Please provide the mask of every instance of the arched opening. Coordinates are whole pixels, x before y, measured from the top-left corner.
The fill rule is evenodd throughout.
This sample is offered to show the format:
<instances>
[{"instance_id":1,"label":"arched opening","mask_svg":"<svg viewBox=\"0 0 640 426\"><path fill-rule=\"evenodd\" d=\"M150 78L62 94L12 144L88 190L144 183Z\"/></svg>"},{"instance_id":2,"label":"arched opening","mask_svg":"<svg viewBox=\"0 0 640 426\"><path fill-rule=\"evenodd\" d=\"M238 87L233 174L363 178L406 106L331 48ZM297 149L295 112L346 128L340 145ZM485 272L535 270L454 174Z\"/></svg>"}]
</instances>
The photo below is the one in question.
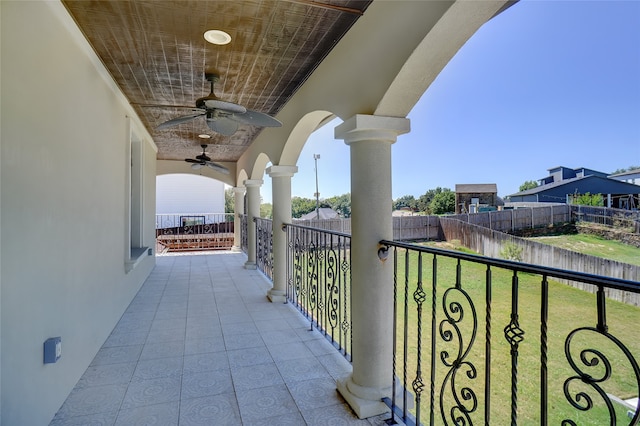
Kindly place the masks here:
<instances>
[{"instance_id":1,"label":"arched opening","mask_svg":"<svg viewBox=\"0 0 640 426\"><path fill-rule=\"evenodd\" d=\"M233 214L225 213L225 184L218 180L208 177L192 174L166 174L156 176L156 252L161 254L169 252L230 249L233 245Z\"/></svg>"}]
</instances>

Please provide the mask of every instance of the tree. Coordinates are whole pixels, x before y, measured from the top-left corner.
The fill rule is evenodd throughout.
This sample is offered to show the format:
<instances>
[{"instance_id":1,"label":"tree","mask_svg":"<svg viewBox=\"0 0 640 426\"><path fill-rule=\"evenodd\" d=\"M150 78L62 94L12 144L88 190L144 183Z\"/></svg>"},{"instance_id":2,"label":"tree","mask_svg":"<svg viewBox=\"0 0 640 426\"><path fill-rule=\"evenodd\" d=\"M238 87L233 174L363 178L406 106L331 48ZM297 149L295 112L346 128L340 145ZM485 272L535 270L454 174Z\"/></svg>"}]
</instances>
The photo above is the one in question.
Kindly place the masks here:
<instances>
[{"instance_id":1,"label":"tree","mask_svg":"<svg viewBox=\"0 0 640 426\"><path fill-rule=\"evenodd\" d=\"M233 188L228 188L225 192L225 213L235 213L235 196Z\"/></svg>"},{"instance_id":2,"label":"tree","mask_svg":"<svg viewBox=\"0 0 640 426\"><path fill-rule=\"evenodd\" d=\"M333 197L323 200L323 204L327 205L339 214L342 218L349 218L351 215L351 199L350 192L342 195Z\"/></svg>"},{"instance_id":3,"label":"tree","mask_svg":"<svg viewBox=\"0 0 640 426\"><path fill-rule=\"evenodd\" d=\"M604 206L604 199L602 194L591 194L588 192L584 194L580 194L576 193L570 197L570 204L578 205L591 206L597 206L601 207Z\"/></svg>"},{"instance_id":4,"label":"tree","mask_svg":"<svg viewBox=\"0 0 640 426\"><path fill-rule=\"evenodd\" d=\"M430 207L429 205L432 198L432 195L431 197L426 194L422 194L417 200L416 203L416 207L417 211L427 213L425 214L430 214Z\"/></svg>"},{"instance_id":5,"label":"tree","mask_svg":"<svg viewBox=\"0 0 640 426\"><path fill-rule=\"evenodd\" d=\"M264 203L260 205L260 217L263 218L272 219L273 214L272 209L273 211L272 204L268 203Z\"/></svg>"},{"instance_id":6,"label":"tree","mask_svg":"<svg viewBox=\"0 0 640 426\"><path fill-rule=\"evenodd\" d=\"M638 169L640 169L640 166L631 166L627 168L621 168L616 170L612 173L611 174L625 173L626 172Z\"/></svg>"},{"instance_id":7,"label":"tree","mask_svg":"<svg viewBox=\"0 0 640 426\"><path fill-rule=\"evenodd\" d=\"M430 203L430 208L431 214L438 214L453 213L455 210L455 193L449 189L445 189L441 191L443 192L436 193L433 197Z\"/></svg>"},{"instance_id":8,"label":"tree","mask_svg":"<svg viewBox=\"0 0 640 426\"><path fill-rule=\"evenodd\" d=\"M393 209L396 210L407 208L411 209L412 211L417 210L418 203L413 195L404 195L393 202Z\"/></svg>"},{"instance_id":9,"label":"tree","mask_svg":"<svg viewBox=\"0 0 640 426\"><path fill-rule=\"evenodd\" d=\"M504 259L516 261L521 262L523 258L523 248L511 241L505 242L500 251L500 256Z\"/></svg>"},{"instance_id":10,"label":"tree","mask_svg":"<svg viewBox=\"0 0 640 426\"><path fill-rule=\"evenodd\" d=\"M421 195L417 201L417 210L423 212L427 214L435 214L431 208L431 202L436 195L446 191L451 191L450 189L438 187L434 189L429 189L425 194Z\"/></svg>"},{"instance_id":11,"label":"tree","mask_svg":"<svg viewBox=\"0 0 640 426\"><path fill-rule=\"evenodd\" d=\"M532 180L527 180L522 184L520 185L519 190L520 192L524 191L538 187L538 183L536 181Z\"/></svg>"},{"instance_id":12,"label":"tree","mask_svg":"<svg viewBox=\"0 0 640 426\"><path fill-rule=\"evenodd\" d=\"M304 215L313 211L315 211L316 207L316 201L311 199L299 197L295 196L296 197L292 197L291 203L292 209L292 218L299 218Z\"/></svg>"}]
</instances>

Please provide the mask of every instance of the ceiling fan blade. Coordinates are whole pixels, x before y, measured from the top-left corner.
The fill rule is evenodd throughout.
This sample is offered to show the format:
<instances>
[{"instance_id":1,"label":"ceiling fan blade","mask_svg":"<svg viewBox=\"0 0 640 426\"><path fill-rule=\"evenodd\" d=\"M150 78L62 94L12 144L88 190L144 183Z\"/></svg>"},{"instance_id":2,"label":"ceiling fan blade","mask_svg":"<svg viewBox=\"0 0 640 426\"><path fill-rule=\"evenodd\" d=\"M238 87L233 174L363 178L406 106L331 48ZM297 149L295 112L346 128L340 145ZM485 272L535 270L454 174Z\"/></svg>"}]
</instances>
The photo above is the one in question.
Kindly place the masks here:
<instances>
[{"instance_id":1,"label":"ceiling fan blade","mask_svg":"<svg viewBox=\"0 0 640 426\"><path fill-rule=\"evenodd\" d=\"M210 168L219 172L223 174L229 174L229 170L225 167L219 164L208 161L206 162L206 166L210 167Z\"/></svg>"},{"instance_id":2,"label":"ceiling fan blade","mask_svg":"<svg viewBox=\"0 0 640 426\"><path fill-rule=\"evenodd\" d=\"M189 158L184 160L187 162L197 164L203 164L203 161Z\"/></svg>"},{"instance_id":3,"label":"ceiling fan blade","mask_svg":"<svg viewBox=\"0 0 640 426\"><path fill-rule=\"evenodd\" d=\"M231 119L237 121L241 123L246 124L262 127L281 127L282 123L278 120L274 118L267 114L247 109L245 113L236 113L228 117Z\"/></svg>"},{"instance_id":4,"label":"ceiling fan blade","mask_svg":"<svg viewBox=\"0 0 640 426\"><path fill-rule=\"evenodd\" d=\"M192 105L183 105L161 104L147 104L141 103L131 102L131 105L137 106L145 108L159 108L166 109L170 108L179 109L190 109L198 112L198 108L197 108Z\"/></svg>"},{"instance_id":5,"label":"ceiling fan blade","mask_svg":"<svg viewBox=\"0 0 640 426\"><path fill-rule=\"evenodd\" d=\"M180 124L194 119L204 115L205 113L204 111L196 113L185 116L175 118L162 123L156 127L157 130L161 130Z\"/></svg>"},{"instance_id":6,"label":"ceiling fan blade","mask_svg":"<svg viewBox=\"0 0 640 426\"><path fill-rule=\"evenodd\" d=\"M206 120L208 126L211 130L226 136L231 136L236 132L238 128L238 124L237 122L225 117L215 119L211 118Z\"/></svg>"},{"instance_id":7,"label":"ceiling fan blade","mask_svg":"<svg viewBox=\"0 0 640 426\"><path fill-rule=\"evenodd\" d=\"M248 110L244 106L230 102L224 101L217 99L205 99L204 103L207 109L217 109L227 111L231 113L244 113Z\"/></svg>"}]
</instances>

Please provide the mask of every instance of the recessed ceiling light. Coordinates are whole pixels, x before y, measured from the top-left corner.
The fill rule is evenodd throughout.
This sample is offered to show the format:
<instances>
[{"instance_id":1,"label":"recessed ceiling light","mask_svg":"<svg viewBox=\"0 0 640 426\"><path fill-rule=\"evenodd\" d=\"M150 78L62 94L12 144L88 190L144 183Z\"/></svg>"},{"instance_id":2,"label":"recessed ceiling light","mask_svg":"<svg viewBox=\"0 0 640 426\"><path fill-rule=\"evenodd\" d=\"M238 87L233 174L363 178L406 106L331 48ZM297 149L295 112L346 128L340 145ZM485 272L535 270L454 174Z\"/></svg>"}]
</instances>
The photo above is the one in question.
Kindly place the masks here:
<instances>
[{"instance_id":1,"label":"recessed ceiling light","mask_svg":"<svg viewBox=\"0 0 640 426\"><path fill-rule=\"evenodd\" d=\"M207 139L211 138L211 136L207 134L199 134L198 137L203 139Z\"/></svg>"},{"instance_id":2,"label":"recessed ceiling light","mask_svg":"<svg viewBox=\"0 0 640 426\"><path fill-rule=\"evenodd\" d=\"M204 37L209 43L220 45L224 45L228 44L231 40L231 36L227 33L223 31L219 30L209 30L204 33Z\"/></svg>"}]
</instances>

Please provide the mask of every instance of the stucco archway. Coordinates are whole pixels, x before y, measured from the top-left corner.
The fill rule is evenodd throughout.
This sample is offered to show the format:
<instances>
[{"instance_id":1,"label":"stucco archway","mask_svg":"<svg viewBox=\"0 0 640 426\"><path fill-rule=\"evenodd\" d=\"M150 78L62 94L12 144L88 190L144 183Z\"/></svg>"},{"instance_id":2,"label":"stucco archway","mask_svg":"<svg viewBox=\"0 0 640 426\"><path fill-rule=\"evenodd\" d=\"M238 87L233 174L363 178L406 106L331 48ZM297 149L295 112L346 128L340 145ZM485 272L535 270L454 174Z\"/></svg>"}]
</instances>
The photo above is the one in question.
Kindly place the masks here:
<instances>
[{"instance_id":1,"label":"stucco archway","mask_svg":"<svg viewBox=\"0 0 640 426\"><path fill-rule=\"evenodd\" d=\"M277 164L282 165L296 165L301 152L308 139L313 132L335 118L335 114L323 110L319 110L308 113L301 118L295 126L284 145L281 156Z\"/></svg>"}]
</instances>

